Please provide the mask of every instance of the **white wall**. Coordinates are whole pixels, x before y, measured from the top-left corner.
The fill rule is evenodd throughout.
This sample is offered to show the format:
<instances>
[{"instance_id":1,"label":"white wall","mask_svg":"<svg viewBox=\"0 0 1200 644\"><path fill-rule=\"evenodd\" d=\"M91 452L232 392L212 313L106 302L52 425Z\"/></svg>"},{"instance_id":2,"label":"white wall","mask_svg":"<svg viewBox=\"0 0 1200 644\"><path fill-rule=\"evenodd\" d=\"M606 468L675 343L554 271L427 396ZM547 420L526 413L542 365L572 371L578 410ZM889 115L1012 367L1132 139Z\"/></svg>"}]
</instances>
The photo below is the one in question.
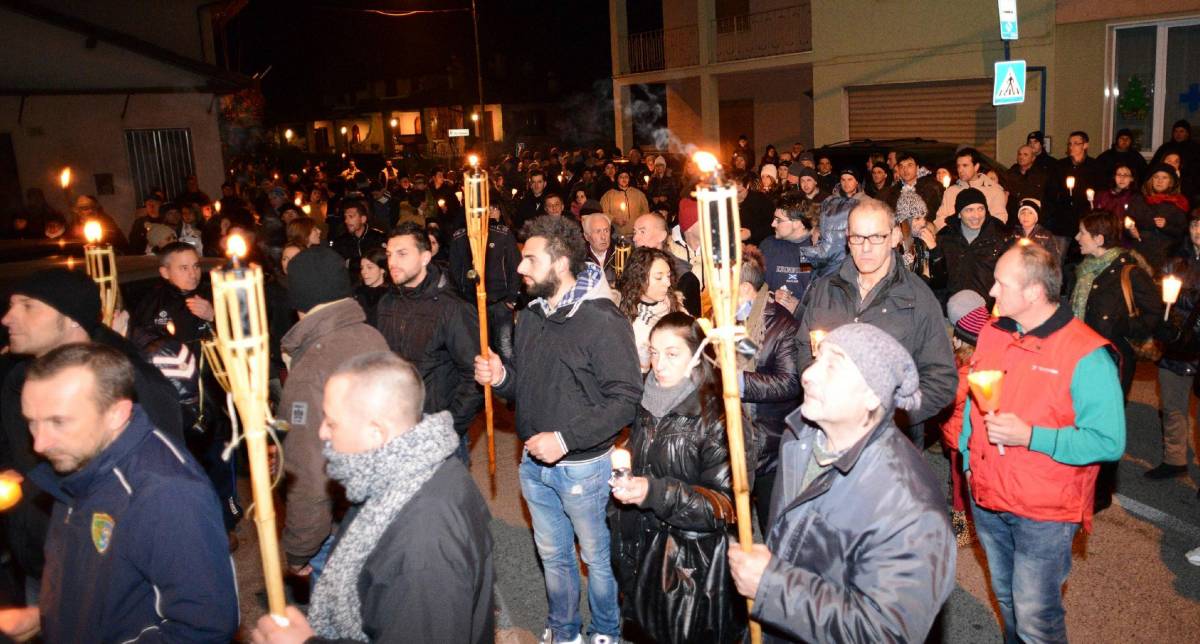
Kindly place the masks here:
<instances>
[{"instance_id":1,"label":"white wall","mask_svg":"<svg viewBox=\"0 0 1200 644\"><path fill-rule=\"evenodd\" d=\"M104 208L126 231L132 222L136 198L123 130L151 128L190 128L195 166L201 189L214 198L219 197L224 176L218 123L219 105L213 103L212 94L188 94L131 95L125 117L121 117L125 96L82 96L30 97L26 99L23 116L19 125L20 97L0 97L0 131L11 132L22 190L41 188L52 206L66 212L65 198L58 182L59 173L64 166L70 166L74 177L73 190L76 194L96 194L94 174L109 173L113 175L115 194L98 196Z\"/></svg>"}]
</instances>

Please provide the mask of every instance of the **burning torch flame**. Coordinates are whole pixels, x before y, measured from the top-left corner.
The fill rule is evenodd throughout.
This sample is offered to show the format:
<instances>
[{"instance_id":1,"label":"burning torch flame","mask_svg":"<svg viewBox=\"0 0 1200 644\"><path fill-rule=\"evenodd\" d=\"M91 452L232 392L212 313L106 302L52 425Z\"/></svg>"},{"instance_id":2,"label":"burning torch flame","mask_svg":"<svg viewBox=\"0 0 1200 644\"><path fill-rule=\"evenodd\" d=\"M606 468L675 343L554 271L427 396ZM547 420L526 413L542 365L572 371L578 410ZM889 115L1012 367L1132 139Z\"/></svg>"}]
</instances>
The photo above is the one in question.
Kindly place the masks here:
<instances>
[{"instance_id":1,"label":"burning torch flame","mask_svg":"<svg viewBox=\"0 0 1200 644\"><path fill-rule=\"evenodd\" d=\"M89 244L95 244L100 241L103 235L102 227L98 221L90 220L84 225L84 234L85 238Z\"/></svg>"},{"instance_id":2,"label":"burning torch flame","mask_svg":"<svg viewBox=\"0 0 1200 644\"><path fill-rule=\"evenodd\" d=\"M247 252L247 246L244 238L240 235L235 233L229 236L226 242L227 255L232 258L239 259L243 258Z\"/></svg>"},{"instance_id":3,"label":"burning torch flame","mask_svg":"<svg viewBox=\"0 0 1200 644\"><path fill-rule=\"evenodd\" d=\"M60 174L60 182L62 189L66 189L70 186L72 178L72 173L70 167L64 167Z\"/></svg>"},{"instance_id":4,"label":"burning torch flame","mask_svg":"<svg viewBox=\"0 0 1200 644\"><path fill-rule=\"evenodd\" d=\"M4 476L0 476L0 511L9 509L16 505L22 498L21 481L21 476L13 472L6 472Z\"/></svg>"},{"instance_id":5,"label":"burning torch flame","mask_svg":"<svg viewBox=\"0 0 1200 644\"><path fill-rule=\"evenodd\" d=\"M693 161L701 172L707 174L714 172L720 166L714 154L704 151L698 151L693 156Z\"/></svg>"}]
</instances>

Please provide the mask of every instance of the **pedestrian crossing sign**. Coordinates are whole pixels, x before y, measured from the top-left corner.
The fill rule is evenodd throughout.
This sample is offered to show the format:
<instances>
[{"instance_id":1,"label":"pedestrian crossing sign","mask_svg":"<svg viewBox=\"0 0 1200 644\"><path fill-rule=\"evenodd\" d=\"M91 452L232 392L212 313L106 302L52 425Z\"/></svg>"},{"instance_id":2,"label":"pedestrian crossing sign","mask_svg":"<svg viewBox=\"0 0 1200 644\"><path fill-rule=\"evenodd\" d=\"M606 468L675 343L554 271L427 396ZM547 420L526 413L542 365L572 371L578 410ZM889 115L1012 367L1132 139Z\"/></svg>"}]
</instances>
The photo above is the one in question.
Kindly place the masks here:
<instances>
[{"instance_id":1,"label":"pedestrian crossing sign","mask_svg":"<svg viewBox=\"0 0 1200 644\"><path fill-rule=\"evenodd\" d=\"M999 61L995 63L995 75L993 97L992 103L996 106L1018 104L1023 103L1025 99L1026 79L1026 60L1014 60L1012 61Z\"/></svg>"}]
</instances>

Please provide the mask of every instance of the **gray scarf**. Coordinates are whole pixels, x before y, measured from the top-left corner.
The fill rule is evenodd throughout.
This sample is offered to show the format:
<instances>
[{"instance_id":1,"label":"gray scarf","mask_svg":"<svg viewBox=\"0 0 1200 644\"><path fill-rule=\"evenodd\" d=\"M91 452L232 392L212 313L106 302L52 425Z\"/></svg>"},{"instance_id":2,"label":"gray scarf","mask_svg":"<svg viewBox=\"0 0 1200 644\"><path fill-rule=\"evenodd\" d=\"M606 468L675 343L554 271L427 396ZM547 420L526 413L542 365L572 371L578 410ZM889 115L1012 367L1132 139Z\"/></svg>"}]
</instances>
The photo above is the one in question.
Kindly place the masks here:
<instances>
[{"instance_id":1,"label":"gray scarf","mask_svg":"<svg viewBox=\"0 0 1200 644\"><path fill-rule=\"evenodd\" d=\"M349 501L363 504L357 515L338 540L313 593L308 619L315 633L323 638L369 641L362 629L361 600L357 591L357 582L365 562L394 518L441 464L455 451L459 444L450 413L444 411L425 416L419 424L374 451L356 454L338 454L326 443L323 450L328 461L327 474L344 486Z\"/></svg>"},{"instance_id":2,"label":"gray scarf","mask_svg":"<svg viewBox=\"0 0 1200 644\"><path fill-rule=\"evenodd\" d=\"M651 371L646 378L641 405L655 418L662 418L682 402L696 389L696 385L690 376L685 378L672 387L663 387L658 384L655 374Z\"/></svg>"}]
</instances>

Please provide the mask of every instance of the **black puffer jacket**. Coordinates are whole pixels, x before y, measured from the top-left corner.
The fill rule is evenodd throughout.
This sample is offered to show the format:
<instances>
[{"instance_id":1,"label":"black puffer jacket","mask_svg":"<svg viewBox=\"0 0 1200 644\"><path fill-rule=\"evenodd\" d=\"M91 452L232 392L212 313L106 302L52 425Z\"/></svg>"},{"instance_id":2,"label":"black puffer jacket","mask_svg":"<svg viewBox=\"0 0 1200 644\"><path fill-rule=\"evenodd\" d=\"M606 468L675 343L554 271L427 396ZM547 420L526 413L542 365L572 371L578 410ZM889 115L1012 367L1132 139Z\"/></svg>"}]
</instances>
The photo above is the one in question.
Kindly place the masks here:
<instances>
[{"instance_id":1,"label":"black puffer jacket","mask_svg":"<svg viewBox=\"0 0 1200 644\"><path fill-rule=\"evenodd\" d=\"M1183 239L1187 238L1188 226L1187 212L1179 208L1179 204L1173 201L1167 200L1152 204L1148 202L1144 196L1136 193L1129 201L1129 215L1134 221L1141 238L1134 248L1145 257L1157 276L1163 269L1164 265ZM1165 219L1165 225L1160 229L1154 222L1155 217Z\"/></svg>"},{"instance_id":2,"label":"black puffer jacket","mask_svg":"<svg viewBox=\"0 0 1200 644\"><path fill-rule=\"evenodd\" d=\"M776 469L780 437L786 428L786 418L798 405L801 392L796 340L799 323L789 312L777 303L770 302L763 309L763 338L757 354L755 372L744 372L742 401L748 404L749 412L761 434L762 445L756 470L757 474L765 476Z\"/></svg>"},{"instance_id":3,"label":"black puffer jacket","mask_svg":"<svg viewBox=\"0 0 1200 644\"><path fill-rule=\"evenodd\" d=\"M456 294L447 276L432 262L427 267L427 278L415 288L396 286L379 301L376 310L376 325L392 350L415 365L423 376L426 392L424 411L429 414L448 409L454 418L455 430L463 435L483 404L482 390L474 382L474 357L480 353L477 308L469 305Z\"/></svg>"},{"instance_id":4,"label":"black puffer jacket","mask_svg":"<svg viewBox=\"0 0 1200 644\"><path fill-rule=\"evenodd\" d=\"M701 392L694 392L669 413L657 419L640 405L628 446L632 456L633 475L648 478L648 495L639 507L609 501L612 555L620 586L626 594L623 611L657 642L735 642L745 625L744 603L736 600L726 558L727 536L735 520L730 469L722 401L713 395L701 405ZM753 429L748 419L743 421L748 463L753 463Z\"/></svg>"},{"instance_id":5,"label":"black puffer jacket","mask_svg":"<svg viewBox=\"0 0 1200 644\"><path fill-rule=\"evenodd\" d=\"M975 240L969 243L961 230L961 220L957 214L946 218L946 224L937 234L937 246L931 252L931 256L943 256L947 275L946 292L947 298L962 290L973 290L983 296L990 306L992 301L989 292L994 282L994 269L999 258L1008 247L1008 236L1003 223L995 217L988 215Z\"/></svg>"},{"instance_id":6,"label":"black puffer jacket","mask_svg":"<svg viewBox=\"0 0 1200 644\"><path fill-rule=\"evenodd\" d=\"M1137 260L1128 252L1123 252L1094 279L1087 301L1084 322L1116 347L1121 357L1120 367L1123 387L1127 391L1132 382L1136 359L1128 338L1146 338L1152 335L1163 316L1164 308L1160 293L1150 276L1137 264ZM1136 266L1130 274L1130 284L1134 302L1140 315L1136 318L1130 318L1121 284L1121 272L1127 264Z\"/></svg>"}]
</instances>

